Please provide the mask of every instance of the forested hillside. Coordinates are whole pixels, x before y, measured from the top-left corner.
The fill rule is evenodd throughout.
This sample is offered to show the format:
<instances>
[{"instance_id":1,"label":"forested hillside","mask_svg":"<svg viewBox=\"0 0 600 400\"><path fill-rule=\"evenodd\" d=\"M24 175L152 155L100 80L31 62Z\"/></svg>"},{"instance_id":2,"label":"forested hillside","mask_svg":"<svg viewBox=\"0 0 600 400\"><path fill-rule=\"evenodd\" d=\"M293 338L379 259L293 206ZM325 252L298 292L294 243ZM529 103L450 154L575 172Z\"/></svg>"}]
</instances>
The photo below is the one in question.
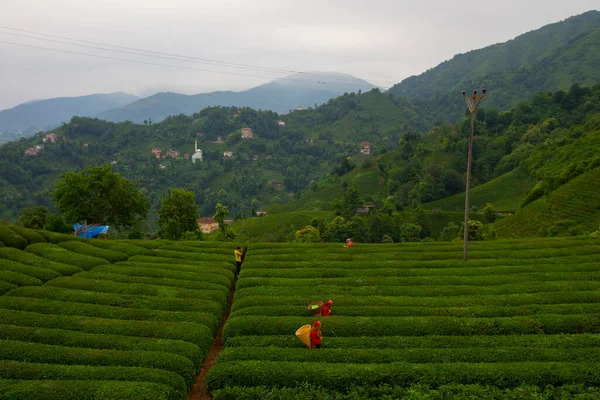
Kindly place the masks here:
<instances>
[{"instance_id":1,"label":"forested hillside","mask_svg":"<svg viewBox=\"0 0 600 400\"><path fill-rule=\"evenodd\" d=\"M463 193L469 123L467 118L455 125L432 123L430 111L376 90L347 94L316 108L281 116L273 112L231 107L212 107L191 116L170 117L158 124L111 123L95 119L77 118L54 131L56 142L49 141L46 133L0 147L0 183L3 218L14 219L24 208L39 205L53 206L51 193L61 173L93 165L111 164L114 171L139 182L150 198L151 210L158 209L162 197L173 187L185 188L194 193L202 215L213 216L217 202L226 205L233 219L249 218L260 210L272 213L297 210L326 211L332 216L320 219L329 222L336 214L354 225L355 236L367 241L402 240L399 225L411 224L420 228L407 237L440 237L446 224L460 221L461 199L449 197ZM482 109L477 114L473 167L473 205L481 209L491 202L498 210L510 213L561 187L577 177L600 166L600 136L597 121L600 110L600 84L591 88L573 84L570 90L538 94L505 113L492 108ZM356 208L365 203L373 204L375 214L365 219L354 216ZM192 162L195 140L203 153L203 161ZM285 232L274 234L279 240L288 240L292 224L288 223ZM346 234L344 224L328 237L338 239ZM251 138L242 138L242 128L246 135L251 131ZM152 151L160 148L158 159ZM427 126L436 124L426 135ZM145 228L148 232L154 229L152 224ZM151 211L150 222L157 218Z\"/></svg>"},{"instance_id":2,"label":"forested hillside","mask_svg":"<svg viewBox=\"0 0 600 400\"><path fill-rule=\"evenodd\" d=\"M256 111L248 108L220 107L208 108L191 116L180 115L156 124L148 121L143 124L105 122L97 119L75 118L69 123L52 131L56 136L56 142L43 141L48 133L0 146L0 188L2 192L2 218L14 218L23 208L38 205L52 206L51 193L59 174L89 165L113 164L113 170L140 182L150 197L152 210L158 208L162 196L172 187L184 187L195 193L202 215L213 215L217 201L230 207L231 216L248 214L272 203L285 203L293 193L299 192L350 156L359 157L361 148L360 141L371 140L382 152L395 148L402 134L410 130L426 132L414 108L396 105L387 95L374 90L363 94L347 94L315 109L295 112L284 117L269 111ZM184 156L193 154L195 140L203 153L203 161L194 163ZM241 138L241 128L251 128L253 135L251 139ZM27 156L24 151L36 145L44 147ZM160 158L156 158L151 150L160 146ZM348 120L354 125L348 131Z\"/></svg>"},{"instance_id":3,"label":"forested hillside","mask_svg":"<svg viewBox=\"0 0 600 400\"><path fill-rule=\"evenodd\" d=\"M433 105L444 119L457 120L463 111L460 101L460 91L464 89L469 90L485 87L491 92L486 102L488 107L497 107L504 110L514 106L538 92L566 90L574 83L592 85L600 81L600 11L591 11L522 35L507 42L457 55L420 75L408 78L391 88L389 92L395 95L428 102Z\"/></svg>"}]
</instances>

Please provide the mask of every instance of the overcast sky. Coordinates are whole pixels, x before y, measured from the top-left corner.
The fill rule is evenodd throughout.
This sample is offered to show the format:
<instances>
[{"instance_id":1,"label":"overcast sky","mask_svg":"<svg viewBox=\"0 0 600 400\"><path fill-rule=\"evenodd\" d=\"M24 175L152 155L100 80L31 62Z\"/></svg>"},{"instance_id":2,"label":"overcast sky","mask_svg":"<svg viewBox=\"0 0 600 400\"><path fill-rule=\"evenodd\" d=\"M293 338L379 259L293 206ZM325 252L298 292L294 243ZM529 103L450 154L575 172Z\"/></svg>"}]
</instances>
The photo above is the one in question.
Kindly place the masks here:
<instances>
[{"instance_id":1,"label":"overcast sky","mask_svg":"<svg viewBox=\"0 0 600 400\"><path fill-rule=\"evenodd\" d=\"M521 34L599 7L597 0L490 0L468 1L440 0L307 0L303 1L277 0L0 0L0 41L158 64L183 66L191 69L133 63L56 52L0 42L0 110L26 101L45 98L123 91L141 96L167 90L185 93L198 93L219 90L239 90L257 86L283 74L112 52L12 35L37 36L5 28L11 28L76 39L180 55L284 70L345 72L368 80L383 88L433 67L457 54L511 39ZM246 76L198 71L210 70L258 76Z\"/></svg>"}]
</instances>

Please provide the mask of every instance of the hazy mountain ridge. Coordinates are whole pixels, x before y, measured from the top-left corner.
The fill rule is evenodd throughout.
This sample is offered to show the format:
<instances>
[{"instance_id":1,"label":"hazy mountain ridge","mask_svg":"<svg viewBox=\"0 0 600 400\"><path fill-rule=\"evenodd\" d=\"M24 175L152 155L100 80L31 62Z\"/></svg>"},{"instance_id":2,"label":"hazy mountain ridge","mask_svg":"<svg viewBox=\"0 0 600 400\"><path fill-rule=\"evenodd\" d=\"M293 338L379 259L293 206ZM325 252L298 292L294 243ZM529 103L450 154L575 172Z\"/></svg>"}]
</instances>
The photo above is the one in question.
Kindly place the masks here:
<instances>
[{"instance_id":1,"label":"hazy mountain ridge","mask_svg":"<svg viewBox=\"0 0 600 400\"><path fill-rule=\"evenodd\" d=\"M51 129L63 123L69 122L73 116L94 116L100 112L129 103L137 99L137 96L121 92L105 94L94 94L76 97L64 97L30 101L5 110L0 111L0 133L33 133L39 130Z\"/></svg>"},{"instance_id":2,"label":"hazy mountain ridge","mask_svg":"<svg viewBox=\"0 0 600 400\"><path fill-rule=\"evenodd\" d=\"M300 106L305 108L317 104L321 104L346 92L366 91L376 87L365 81L345 74L333 73L314 73L301 76L296 76L277 79L271 82L241 92L219 91L203 94L189 95L167 92L140 99L130 104L98 114L99 118L114 122L120 122L128 120L139 123L150 119L154 122L159 122L169 116L183 114L190 115L210 106L234 106L273 111L280 113L286 113L290 110Z\"/></svg>"}]
</instances>

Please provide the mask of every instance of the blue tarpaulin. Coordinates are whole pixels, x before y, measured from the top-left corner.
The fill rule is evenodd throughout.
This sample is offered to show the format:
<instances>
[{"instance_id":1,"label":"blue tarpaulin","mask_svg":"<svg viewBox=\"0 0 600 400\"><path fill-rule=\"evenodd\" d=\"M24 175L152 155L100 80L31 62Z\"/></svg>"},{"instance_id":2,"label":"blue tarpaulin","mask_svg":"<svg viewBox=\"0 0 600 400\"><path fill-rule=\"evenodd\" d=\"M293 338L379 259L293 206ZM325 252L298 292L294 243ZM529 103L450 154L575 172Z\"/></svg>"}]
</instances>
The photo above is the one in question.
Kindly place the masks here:
<instances>
[{"instance_id":1,"label":"blue tarpaulin","mask_svg":"<svg viewBox=\"0 0 600 400\"><path fill-rule=\"evenodd\" d=\"M74 224L73 227L77 236L84 238L91 238L96 237L101 234L107 234L108 232L109 226L88 225Z\"/></svg>"}]
</instances>

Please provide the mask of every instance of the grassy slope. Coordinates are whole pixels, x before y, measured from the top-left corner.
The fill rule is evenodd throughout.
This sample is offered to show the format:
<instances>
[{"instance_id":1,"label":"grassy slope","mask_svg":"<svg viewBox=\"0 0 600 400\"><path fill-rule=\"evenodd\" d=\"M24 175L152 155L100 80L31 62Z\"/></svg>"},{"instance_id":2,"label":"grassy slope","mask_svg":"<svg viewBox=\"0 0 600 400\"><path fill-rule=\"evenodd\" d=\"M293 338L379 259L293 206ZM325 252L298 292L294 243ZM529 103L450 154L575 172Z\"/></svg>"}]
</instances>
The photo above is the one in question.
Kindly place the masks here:
<instances>
[{"instance_id":1,"label":"grassy slope","mask_svg":"<svg viewBox=\"0 0 600 400\"><path fill-rule=\"evenodd\" d=\"M240 234L239 240L268 242L269 241L275 242L279 241L294 240L288 237L289 232L298 230L308 225L313 218L329 220L333 218L331 213L319 211L296 211L298 212L282 213L236 221L231 227L236 233Z\"/></svg>"},{"instance_id":2,"label":"grassy slope","mask_svg":"<svg viewBox=\"0 0 600 400\"><path fill-rule=\"evenodd\" d=\"M499 221L494 225L500 237L522 237L539 235L541 230L549 228L557 222L565 220L574 220L583 231L596 231L600 223L600 178L600 168L596 168L576 178L554 191L547 197L542 197L516 212L513 216Z\"/></svg>"},{"instance_id":3,"label":"grassy slope","mask_svg":"<svg viewBox=\"0 0 600 400\"><path fill-rule=\"evenodd\" d=\"M491 181L476 187L472 189L470 199L470 205L483 209L487 203L493 204L496 209L503 211L513 211L518 209L528 192L535 184L535 180L518 168ZM438 209L452 211L457 211L464 210L465 200L465 194L461 193L456 195L425 204L422 208L431 209Z\"/></svg>"}]
</instances>

